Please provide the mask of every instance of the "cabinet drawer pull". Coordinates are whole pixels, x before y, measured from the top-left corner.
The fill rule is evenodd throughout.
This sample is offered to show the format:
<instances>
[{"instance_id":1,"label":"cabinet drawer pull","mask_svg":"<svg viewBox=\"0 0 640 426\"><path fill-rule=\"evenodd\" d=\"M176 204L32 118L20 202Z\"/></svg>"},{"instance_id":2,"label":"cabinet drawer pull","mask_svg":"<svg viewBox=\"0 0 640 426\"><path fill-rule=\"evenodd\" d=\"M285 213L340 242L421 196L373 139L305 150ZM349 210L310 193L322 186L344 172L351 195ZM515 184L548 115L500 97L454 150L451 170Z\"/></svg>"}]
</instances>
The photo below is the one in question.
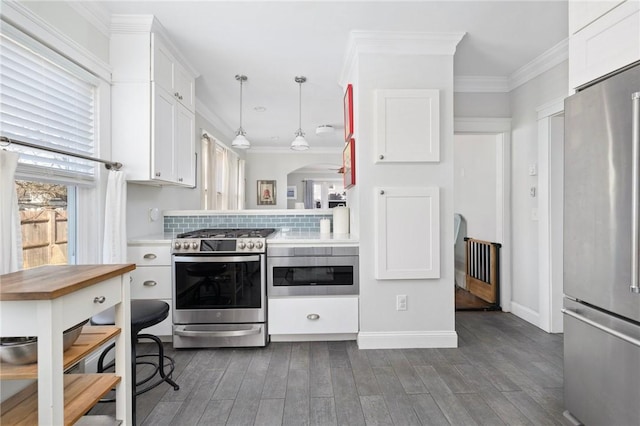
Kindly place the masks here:
<instances>
[{"instance_id":1,"label":"cabinet drawer pull","mask_svg":"<svg viewBox=\"0 0 640 426\"><path fill-rule=\"evenodd\" d=\"M101 304L105 302L106 298L105 296L98 296L94 298L93 302Z\"/></svg>"},{"instance_id":2,"label":"cabinet drawer pull","mask_svg":"<svg viewBox=\"0 0 640 426\"><path fill-rule=\"evenodd\" d=\"M321 317L317 314L308 314L307 317L307 319L312 320L317 320Z\"/></svg>"},{"instance_id":3,"label":"cabinet drawer pull","mask_svg":"<svg viewBox=\"0 0 640 426\"><path fill-rule=\"evenodd\" d=\"M143 284L145 286L150 286L148 287L156 286L157 284L157 282L152 280L146 280L148 281L144 281Z\"/></svg>"},{"instance_id":4,"label":"cabinet drawer pull","mask_svg":"<svg viewBox=\"0 0 640 426\"><path fill-rule=\"evenodd\" d=\"M144 259L152 260L157 258L158 257L154 254L152 253L148 253L143 256Z\"/></svg>"}]
</instances>

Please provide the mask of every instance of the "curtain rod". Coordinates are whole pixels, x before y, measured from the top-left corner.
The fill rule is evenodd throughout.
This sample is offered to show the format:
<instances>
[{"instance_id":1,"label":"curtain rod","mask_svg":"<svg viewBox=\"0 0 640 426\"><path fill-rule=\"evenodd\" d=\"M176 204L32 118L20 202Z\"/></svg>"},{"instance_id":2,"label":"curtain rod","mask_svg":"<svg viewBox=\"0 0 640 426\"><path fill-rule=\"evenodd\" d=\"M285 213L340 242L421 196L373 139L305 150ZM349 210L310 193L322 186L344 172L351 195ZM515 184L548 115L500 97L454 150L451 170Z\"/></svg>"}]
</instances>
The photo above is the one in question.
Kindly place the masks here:
<instances>
[{"instance_id":1,"label":"curtain rod","mask_svg":"<svg viewBox=\"0 0 640 426\"><path fill-rule=\"evenodd\" d=\"M111 169L118 170L124 165L118 162L114 162L97 158L86 156L81 154L77 154L65 151L38 145L27 142L22 141L8 138L4 136L0 136L0 142L3 143L14 144L42 150L50 152L69 156L102 163L104 164L106 169L111 170Z\"/></svg>"}]
</instances>

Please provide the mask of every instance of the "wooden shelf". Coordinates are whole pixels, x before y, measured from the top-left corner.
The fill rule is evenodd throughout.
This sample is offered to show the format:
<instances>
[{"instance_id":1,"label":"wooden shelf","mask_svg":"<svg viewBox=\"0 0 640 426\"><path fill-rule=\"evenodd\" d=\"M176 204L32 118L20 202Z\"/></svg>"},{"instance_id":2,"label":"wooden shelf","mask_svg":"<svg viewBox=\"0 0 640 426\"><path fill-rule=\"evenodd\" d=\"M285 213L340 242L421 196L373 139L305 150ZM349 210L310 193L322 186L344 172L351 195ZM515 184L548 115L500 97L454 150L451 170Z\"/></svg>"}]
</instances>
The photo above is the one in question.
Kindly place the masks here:
<instances>
[{"instance_id":1,"label":"wooden shelf","mask_svg":"<svg viewBox=\"0 0 640 426\"><path fill-rule=\"evenodd\" d=\"M84 326L82 333L73 345L69 349L64 352L64 370L66 370L74 365L103 344L120 333L120 329L113 326ZM0 379L16 380L37 379L38 377L37 363L24 365L20 365L5 363L0 363Z\"/></svg>"},{"instance_id":2,"label":"wooden shelf","mask_svg":"<svg viewBox=\"0 0 640 426\"><path fill-rule=\"evenodd\" d=\"M115 386L120 382L120 377L112 374L64 374L64 425L71 425L75 423ZM36 382L17 394L2 403L0 410L2 414L0 418L0 424L38 424L38 395Z\"/></svg>"}]
</instances>

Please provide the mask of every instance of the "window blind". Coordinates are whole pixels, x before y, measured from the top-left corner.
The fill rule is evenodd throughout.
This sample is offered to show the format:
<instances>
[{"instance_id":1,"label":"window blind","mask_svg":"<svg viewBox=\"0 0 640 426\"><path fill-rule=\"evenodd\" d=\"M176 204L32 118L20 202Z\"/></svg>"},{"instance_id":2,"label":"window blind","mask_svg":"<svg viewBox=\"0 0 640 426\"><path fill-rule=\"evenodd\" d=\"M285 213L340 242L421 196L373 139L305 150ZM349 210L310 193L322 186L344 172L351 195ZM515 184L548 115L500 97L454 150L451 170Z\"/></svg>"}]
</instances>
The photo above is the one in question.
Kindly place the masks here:
<instances>
[{"instance_id":1,"label":"window blind","mask_svg":"<svg viewBox=\"0 0 640 426\"><path fill-rule=\"evenodd\" d=\"M96 78L70 61L12 27L2 23L0 35L0 134L9 138L82 155L93 156L95 148L95 114ZM13 144L6 149L19 152L20 156L17 174L23 177L35 177L70 183L87 183L94 180L96 164L90 161Z\"/></svg>"}]
</instances>

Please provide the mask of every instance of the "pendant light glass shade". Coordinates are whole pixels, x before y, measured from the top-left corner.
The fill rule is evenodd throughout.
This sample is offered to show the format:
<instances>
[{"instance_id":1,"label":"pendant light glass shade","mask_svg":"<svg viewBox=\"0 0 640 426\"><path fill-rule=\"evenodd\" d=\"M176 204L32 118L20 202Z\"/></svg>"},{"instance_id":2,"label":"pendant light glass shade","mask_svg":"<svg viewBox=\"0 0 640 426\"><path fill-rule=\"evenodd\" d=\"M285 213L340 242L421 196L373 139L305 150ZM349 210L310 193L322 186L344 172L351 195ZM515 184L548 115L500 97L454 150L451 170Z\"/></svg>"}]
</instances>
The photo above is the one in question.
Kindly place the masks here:
<instances>
[{"instance_id":1,"label":"pendant light glass shade","mask_svg":"<svg viewBox=\"0 0 640 426\"><path fill-rule=\"evenodd\" d=\"M294 79L299 85L299 127L296 133L295 132L296 137L292 142L290 147L292 150L301 151L309 149L309 145L304 136L305 135L301 128L301 91L302 83L306 82L306 77L302 76L298 76Z\"/></svg>"},{"instance_id":2,"label":"pendant light glass shade","mask_svg":"<svg viewBox=\"0 0 640 426\"><path fill-rule=\"evenodd\" d=\"M240 82L240 111L239 128L234 139L231 144L231 146L240 149L249 149L251 145L245 136L245 133L242 127L242 86L244 81L247 81L247 76L243 75L236 75L235 79Z\"/></svg>"}]
</instances>

